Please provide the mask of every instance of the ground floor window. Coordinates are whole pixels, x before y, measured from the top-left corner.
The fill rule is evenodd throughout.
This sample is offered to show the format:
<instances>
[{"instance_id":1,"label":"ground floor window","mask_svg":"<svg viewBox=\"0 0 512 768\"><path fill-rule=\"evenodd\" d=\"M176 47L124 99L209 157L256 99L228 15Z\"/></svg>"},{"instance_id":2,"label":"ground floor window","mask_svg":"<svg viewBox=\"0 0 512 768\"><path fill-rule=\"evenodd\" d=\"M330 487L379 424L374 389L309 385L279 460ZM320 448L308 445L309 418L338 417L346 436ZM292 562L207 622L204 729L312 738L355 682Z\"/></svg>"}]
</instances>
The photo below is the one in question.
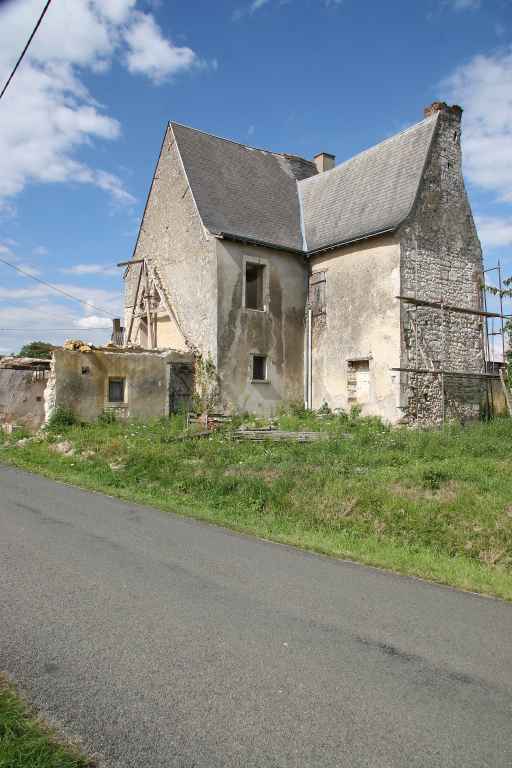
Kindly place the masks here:
<instances>
[{"instance_id":1,"label":"ground floor window","mask_svg":"<svg viewBox=\"0 0 512 768\"><path fill-rule=\"evenodd\" d=\"M108 385L108 401L111 403L124 403L125 399L125 378L109 378Z\"/></svg>"},{"instance_id":2,"label":"ground floor window","mask_svg":"<svg viewBox=\"0 0 512 768\"><path fill-rule=\"evenodd\" d=\"M252 381L267 381L267 357L262 355L254 355L252 359Z\"/></svg>"}]
</instances>

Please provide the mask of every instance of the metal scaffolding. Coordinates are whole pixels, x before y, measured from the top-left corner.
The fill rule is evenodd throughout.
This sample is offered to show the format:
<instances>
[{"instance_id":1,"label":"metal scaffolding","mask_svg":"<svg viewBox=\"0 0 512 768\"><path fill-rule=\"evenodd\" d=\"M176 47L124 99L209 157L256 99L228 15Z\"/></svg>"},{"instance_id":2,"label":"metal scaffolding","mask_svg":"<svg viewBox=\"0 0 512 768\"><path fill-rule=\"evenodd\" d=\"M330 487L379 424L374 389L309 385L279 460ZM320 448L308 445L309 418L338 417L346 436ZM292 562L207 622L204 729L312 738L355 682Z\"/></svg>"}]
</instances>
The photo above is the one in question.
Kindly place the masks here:
<instances>
[{"instance_id":1,"label":"metal scaffolding","mask_svg":"<svg viewBox=\"0 0 512 768\"><path fill-rule=\"evenodd\" d=\"M459 306L439 301L421 299L416 296L399 295L395 297L405 304L409 305L408 316L415 340L414 347L415 360L414 365L394 367L392 371L414 374L431 377L439 377L441 387L442 419L444 423L446 416L446 397L445 376L469 379L480 379L486 382L486 393L489 412L494 411L492 381L497 380L501 382L509 411L512 416L512 404L506 385L503 370L506 355L505 326L506 321L512 319L512 315L503 312L503 285L501 265L499 261L497 266L484 270L484 284L482 288L482 299L483 309ZM460 314L483 318L482 331L482 359L483 371L474 371L454 370L446 365L446 328L447 320L451 314ZM439 310L442 342L439 357L434 359L421 342L418 330L417 311L422 308ZM489 311L487 305L487 292L489 287L485 283L485 274L497 271L498 285L496 292L499 298L499 312ZM501 337L501 361L494 360L490 340L495 337ZM493 325L498 319L498 329Z\"/></svg>"}]
</instances>

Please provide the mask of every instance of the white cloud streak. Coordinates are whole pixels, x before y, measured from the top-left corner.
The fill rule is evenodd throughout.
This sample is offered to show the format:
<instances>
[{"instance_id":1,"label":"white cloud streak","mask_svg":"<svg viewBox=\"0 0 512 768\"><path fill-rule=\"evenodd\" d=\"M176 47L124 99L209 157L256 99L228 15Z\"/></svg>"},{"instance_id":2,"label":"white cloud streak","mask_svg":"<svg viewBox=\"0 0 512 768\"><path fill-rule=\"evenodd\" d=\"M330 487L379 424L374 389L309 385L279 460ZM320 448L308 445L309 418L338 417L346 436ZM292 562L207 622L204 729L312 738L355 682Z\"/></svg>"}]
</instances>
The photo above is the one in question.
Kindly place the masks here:
<instances>
[{"instance_id":1,"label":"white cloud streak","mask_svg":"<svg viewBox=\"0 0 512 768\"><path fill-rule=\"evenodd\" d=\"M484 247L490 248L507 246L512 245L512 215L508 218L504 218L488 216L480 216L475 217L480 239Z\"/></svg>"},{"instance_id":2,"label":"white cloud streak","mask_svg":"<svg viewBox=\"0 0 512 768\"><path fill-rule=\"evenodd\" d=\"M78 264L71 267L62 269L61 271L66 274L83 275L93 275L116 276L120 276L120 270L117 268L112 266L97 264Z\"/></svg>"},{"instance_id":3,"label":"white cloud streak","mask_svg":"<svg viewBox=\"0 0 512 768\"><path fill-rule=\"evenodd\" d=\"M465 175L472 184L493 195L496 202L512 204L512 48L490 55L478 55L457 69L442 85L448 100L463 105L463 155ZM489 217L480 216L478 220L480 236L487 247L497 247L510 244L511 218Z\"/></svg>"},{"instance_id":4,"label":"white cloud streak","mask_svg":"<svg viewBox=\"0 0 512 768\"><path fill-rule=\"evenodd\" d=\"M98 141L115 141L121 135L121 126L89 93L81 78L86 69L99 74L106 72L115 57L132 73L149 77L153 83L161 83L168 77L188 69L197 63L196 54L189 48L175 46L171 40L164 36L152 14L136 10L136 0L60 0L51 5L27 54L2 100L2 118L0 122L0 207L9 212L8 200L17 195L30 183L75 183L92 185L107 192L116 203L131 204L135 199L125 188L120 177L108 170L92 167L77 158L80 148ZM0 83L5 81L41 10L40 0L20 0L5 5L0 13Z\"/></svg>"},{"instance_id":5,"label":"white cloud streak","mask_svg":"<svg viewBox=\"0 0 512 768\"><path fill-rule=\"evenodd\" d=\"M480 8L481 4L481 0L453 0L453 3L452 3L454 10L459 11L470 10L474 10Z\"/></svg>"}]
</instances>

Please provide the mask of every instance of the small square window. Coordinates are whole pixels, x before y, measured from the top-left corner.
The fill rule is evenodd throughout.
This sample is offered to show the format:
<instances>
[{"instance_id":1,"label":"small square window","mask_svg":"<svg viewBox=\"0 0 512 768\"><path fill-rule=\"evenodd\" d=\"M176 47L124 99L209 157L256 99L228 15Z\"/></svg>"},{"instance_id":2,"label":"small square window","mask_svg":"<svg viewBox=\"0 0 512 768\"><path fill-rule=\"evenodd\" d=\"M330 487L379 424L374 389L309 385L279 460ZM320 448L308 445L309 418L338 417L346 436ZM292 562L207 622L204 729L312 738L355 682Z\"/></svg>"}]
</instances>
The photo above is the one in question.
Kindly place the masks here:
<instances>
[{"instance_id":1,"label":"small square window","mask_svg":"<svg viewBox=\"0 0 512 768\"><path fill-rule=\"evenodd\" d=\"M108 401L111 403L123 403L125 398L125 378L109 378L108 385Z\"/></svg>"},{"instance_id":2,"label":"small square window","mask_svg":"<svg viewBox=\"0 0 512 768\"><path fill-rule=\"evenodd\" d=\"M250 309L261 310L265 310L264 299L264 274L265 266L260 264L246 263L245 282L245 306Z\"/></svg>"},{"instance_id":3,"label":"small square window","mask_svg":"<svg viewBox=\"0 0 512 768\"><path fill-rule=\"evenodd\" d=\"M254 355L252 361L252 381L267 381L267 360L266 356Z\"/></svg>"}]
</instances>

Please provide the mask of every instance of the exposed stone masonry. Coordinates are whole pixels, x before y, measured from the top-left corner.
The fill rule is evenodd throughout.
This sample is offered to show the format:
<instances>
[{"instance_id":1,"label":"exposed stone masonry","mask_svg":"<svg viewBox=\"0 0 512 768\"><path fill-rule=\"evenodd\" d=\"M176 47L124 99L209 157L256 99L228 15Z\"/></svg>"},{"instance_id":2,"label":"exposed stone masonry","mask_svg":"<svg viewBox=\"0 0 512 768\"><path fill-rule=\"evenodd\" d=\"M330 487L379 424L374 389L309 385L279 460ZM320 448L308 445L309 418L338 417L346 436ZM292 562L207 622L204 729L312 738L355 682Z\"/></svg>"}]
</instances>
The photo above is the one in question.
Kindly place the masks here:
<instances>
[{"instance_id":1,"label":"exposed stone masonry","mask_svg":"<svg viewBox=\"0 0 512 768\"><path fill-rule=\"evenodd\" d=\"M437 102L425 112L439 111L435 138L431 148L419 194L410 217L401 229L401 294L420 299L479 310L482 306L483 265L481 249L465 189L461 165L460 132L461 109ZM484 356L483 318L404 303L402 307L402 366L474 372L481 373L485 369ZM485 385L481 379L444 376L444 405L443 403L443 376L403 373L401 385L401 405L406 421L422 423L440 422L444 417L467 418L477 416L484 396Z\"/></svg>"}]
</instances>

